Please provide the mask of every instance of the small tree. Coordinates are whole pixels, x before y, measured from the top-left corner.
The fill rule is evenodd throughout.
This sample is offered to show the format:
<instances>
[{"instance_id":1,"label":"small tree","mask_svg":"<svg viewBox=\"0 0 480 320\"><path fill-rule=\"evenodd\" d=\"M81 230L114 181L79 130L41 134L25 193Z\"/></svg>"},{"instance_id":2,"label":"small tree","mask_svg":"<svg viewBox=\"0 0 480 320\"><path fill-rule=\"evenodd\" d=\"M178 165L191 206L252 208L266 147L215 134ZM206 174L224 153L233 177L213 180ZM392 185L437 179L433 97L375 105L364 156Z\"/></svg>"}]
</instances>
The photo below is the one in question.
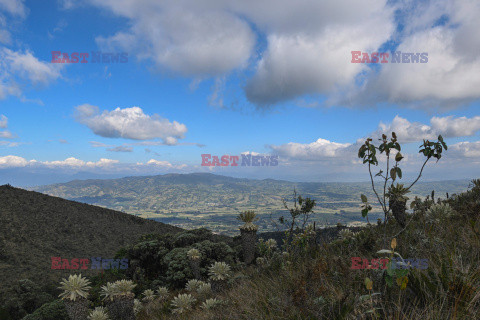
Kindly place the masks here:
<instances>
[{"instance_id":1,"label":"small tree","mask_svg":"<svg viewBox=\"0 0 480 320\"><path fill-rule=\"evenodd\" d=\"M310 217L314 213L312 209L316 206L315 200L311 200L310 198L303 198L299 194L297 198L297 194L296 189L294 189L294 208L288 208L286 199L282 199L283 204L285 209L289 211L291 220L286 220L283 216L279 218L279 222L284 225L288 227L287 233L288 237L287 243L290 243L292 239L294 230L304 230ZM301 224L299 226L299 219Z\"/></svg>"},{"instance_id":2,"label":"small tree","mask_svg":"<svg viewBox=\"0 0 480 320\"><path fill-rule=\"evenodd\" d=\"M395 180L402 178L402 171L399 164L404 157L400 153L401 147L397 140L396 132L392 132L392 138L388 141L387 137L384 133L380 139L381 143L378 147L373 144L371 138L368 138L358 151L358 157L363 159L363 164L367 163L373 191L384 213L386 223L390 210L397 221L402 227L406 227L406 201L409 199L405 196L420 178L427 163L432 158L436 158L438 163L441 157L443 149L448 149L441 135L438 136L438 141L434 142L427 140L423 140L420 151L426 158L416 179L406 188L401 184L394 185ZM377 154L377 150L382 154L384 153L386 157L386 171L381 170L374 176L382 178L383 184L383 192L379 194L377 191L372 173L372 166L378 166ZM363 203L362 210L362 216L368 218L368 213L372 208L366 196L362 194L361 199ZM387 184L391 181L390 185L387 190ZM391 168L391 161L395 162ZM389 200L387 206L387 199Z\"/></svg>"}]
</instances>

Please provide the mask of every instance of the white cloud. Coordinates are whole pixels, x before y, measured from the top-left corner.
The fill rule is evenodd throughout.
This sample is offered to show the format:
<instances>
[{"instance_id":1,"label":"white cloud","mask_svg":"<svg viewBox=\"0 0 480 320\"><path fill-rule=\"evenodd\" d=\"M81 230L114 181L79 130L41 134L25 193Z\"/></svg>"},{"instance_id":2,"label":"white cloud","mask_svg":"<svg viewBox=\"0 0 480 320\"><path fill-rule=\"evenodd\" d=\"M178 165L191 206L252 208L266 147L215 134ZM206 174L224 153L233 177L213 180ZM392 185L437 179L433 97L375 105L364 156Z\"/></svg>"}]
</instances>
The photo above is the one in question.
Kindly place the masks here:
<instances>
[{"instance_id":1,"label":"white cloud","mask_svg":"<svg viewBox=\"0 0 480 320\"><path fill-rule=\"evenodd\" d=\"M153 159L150 159L146 164L146 165L150 165L166 167L173 167L171 163L167 161L161 161Z\"/></svg>"},{"instance_id":2,"label":"white cloud","mask_svg":"<svg viewBox=\"0 0 480 320\"><path fill-rule=\"evenodd\" d=\"M281 157L285 157L300 160L319 160L327 158L335 158L339 157L342 152L346 152L351 145L352 144L346 143L338 143L323 139L320 138L316 141L308 144L304 144L292 142L285 144L277 146L273 145L269 146L273 151Z\"/></svg>"},{"instance_id":3,"label":"white cloud","mask_svg":"<svg viewBox=\"0 0 480 320\"><path fill-rule=\"evenodd\" d=\"M472 158L476 158L478 163L479 160L480 162L480 141L470 142L464 141L466 142L460 142L455 144L450 147L449 151L453 151L454 155L457 157L470 159Z\"/></svg>"},{"instance_id":4,"label":"white cloud","mask_svg":"<svg viewBox=\"0 0 480 320\"><path fill-rule=\"evenodd\" d=\"M424 139L435 140L440 134L445 138L455 138L472 136L480 131L480 117L477 116L472 118L447 116L448 117L433 117L430 125L415 122L411 122L397 115L390 124L380 123L377 130L367 136L377 140L383 133L389 135L395 131L400 143L407 143L421 141ZM361 144L363 144L365 138L360 138L354 143L339 143L320 138L316 141L311 143L301 143L291 142L280 145L272 145L268 146L272 151L283 159L318 162L319 161L327 161L332 168L347 163L360 163L357 158L357 151ZM452 145L449 149L453 150L453 157L474 157L479 153L480 141L478 142L463 142ZM416 161L407 154L404 154L404 163L411 160Z\"/></svg>"},{"instance_id":5,"label":"white cloud","mask_svg":"<svg viewBox=\"0 0 480 320\"><path fill-rule=\"evenodd\" d=\"M28 160L19 156L9 155L0 157L0 169L15 168L20 168L27 167L34 170L46 169L55 170L51 172L86 172L111 173L136 174L140 173L147 174L151 174L160 170L167 170L170 172L175 172L175 170L182 170L189 167L185 164L173 164L167 161L152 159L144 163L140 162L136 163L120 163L119 160L103 158L97 161L85 161L74 157L70 157L63 160L44 161Z\"/></svg>"},{"instance_id":6,"label":"white cloud","mask_svg":"<svg viewBox=\"0 0 480 320\"><path fill-rule=\"evenodd\" d=\"M107 148L108 147L113 147L110 145L108 145L104 143L95 141L91 141L88 143L90 143L92 147L97 148L103 147Z\"/></svg>"},{"instance_id":7,"label":"white cloud","mask_svg":"<svg viewBox=\"0 0 480 320\"><path fill-rule=\"evenodd\" d=\"M3 51L3 56L9 65L11 71L18 74L22 77L30 80L34 84L41 84L46 85L60 77L60 71L64 66L61 64L53 64L39 61L31 52L20 53L5 48Z\"/></svg>"},{"instance_id":8,"label":"white cloud","mask_svg":"<svg viewBox=\"0 0 480 320\"><path fill-rule=\"evenodd\" d=\"M478 53L480 46L480 37L477 30L480 30L480 2L473 0L443 0L420 3L415 1L403 1L402 12L398 15L403 16L405 28L402 34L397 36L400 43L396 51L407 52L428 52L428 62L420 64L416 63L384 64L378 74L372 70L366 77L366 82L363 86L355 88L350 92L344 91L343 95L333 100L344 104L351 100L355 103L368 105L380 102L397 103L422 108L455 108L459 106L480 99L480 93L477 89L480 85L480 57ZM436 23L443 18L444 23Z\"/></svg>"},{"instance_id":9,"label":"white cloud","mask_svg":"<svg viewBox=\"0 0 480 320\"><path fill-rule=\"evenodd\" d=\"M4 131L0 131L0 138L2 138L11 139L15 137L10 131L6 130Z\"/></svg>"},{"instance_id":10,"label":"white cloud","mask_svg":"<svg viewBox=\"0 0 480 320\"><path fill-rule=\"evenodd\" d=\"M472 118L461 117L455 118L451 116L446 117L432 117L431 122L433 129L446 137L455 137L472 136L476 134L476 132L480 131L480 116L476 116Z\"/></svg>"},{"instance_id":11,"label":"white cloud","mask_svg":"<svg viewBox=\"0 0 480 320\"><path fill-rule=\"evenodd\" d=\"M57 64L52 64L38 60L32 53L28 51L24 53L11 50L0 46L0 99L5 99L6 97L11 95L19 97L23 101L27 101L29 100L22 96L22 90L28 85L47 85L61 77L61 71L65 65Z\"/></svg>"},{"instance_id":12,"label":"white cloud","mask_svg":"<svg viewBox=\"0 0 480 320\"><path fill-rule=\"evenodd\" d=\"M77 121L87 126L96 134L103 137L116 138L123 138L137 140L148 140L158 138L162 139L165 144L172 145L176 144L178 139L183 139L187 130L186 126L175 121L172 122L157 115L150 116L145 114L142 109L138 107L134 107L122 109L118 108L112 111L104 111L100 113L99 108L88 104L84 104L76 107L76 116Z\"/></svg>"},{"instance_id":13,"label":"white cloud","mask_svg":"<svg viewBox=\"0 0 480 320\"><path fill-rule=\"evenodd\" d=\"M268 47L258 62L255 75L247 82L246 93L248 100L260 105L267 105L289 100L308 94L327 94L333 92L336 88L352 84L357 74L367 69L367 65L350 63L352 50L373 51L389 38L394 29L392 10L383 0L363 2L344 0L346 1L300 1L301 3L280 4L271 2L271 6L283 9L272 10L277 15L267 14L267 18L258 17L259 21L264 21L270 32L268 36Z\"/></svg>"},{"instance_id":14,"label":"white cloud","mask_svg":"<svg viewBox=\"0 0 480 320\"><path fill-rule=\"evenodd\" d=\"M41 61L37 58L29 51L17 51L7 48L7 45L22 44L19 42L13 42L11 32L15 29L10 26L15 26L18 21L22 22L26 17L29 11L24 4L24 0L0 0L0 100L4 99L9 96L16 96L23 102L30 101L35 101L35 99L28 99L22 95L23 91L30 85L47 85L61 77L60 73L64 66L59 64L53 65L49 63Z\"/></svg>"},{"instance_id":15,"label":"white cloud","mask_svg":"<svg viewBox=\"0 0 480 320\"><path fill-rule=\"evenodd\" d=\"M478 55L480 20L480 3L475 0L445 0L421 2L409 0L394 2L383 0L358 1L354 0L300 0L295 2L284 0L239 1L205 0L182 0L174 2L160 2L152 0L137 1L131 0L115 1L88 0L94 4L130 20L131 28L106 38L99 37L96 42L108 48L116 47L135 52L140 59L150 59L160 67L181 75L199 78L223 76L232 70L255 65L255 74L247 81L245 92L248 99L258 105L269 105L310 95L325 94L330 104L336 103L362 105L384 102L414 105L424 108L454 107L479 99L480 72L480 59ZM351 64L351 51L375 52L390 40L400 45L393 49L405 52L429 52L429 62L422 64L382 64L371 70L367 64ZM249 23L266 39L265 51L255 52L256 37ZM217 85L212 96L217 104L224 104ZM261 51L264 43L258 43ZM364 81L360 86L358 80Z\"/></svg>"},{"instance_id":16,"label":"white cloud","mask_svg":"<svg viewBox=\"0 0 480 320\"><path fill-rule=\"evenodd\" d=\"M181 0L173 2L144 1L140 4L134 0L114 1L92 0L96 5L107 8L116 14L130 20L131 28L127 31L122 31L110 37L97 37L97 43L108 50L115 48L120 48L131 53L135 52L139 58L143 59L147 58L155 62L158 67L187 76L199 77L221 75L233 69L244 67L251 54L255 41L255 36L248 23L226 8L227 2Z\"/></svg>"},{"instance_id":17,"label":"white cloud","mask_svg":"<svg viewBox=\"0 0 480 320\"><path fill-rule=\"evenodd\" d=\"M133 148L128 146L115 146L117 147L109 148L108 147L107 151L116 152L133 152Z\"/></svg>"},{"instance_id":18,"label":"white cloud","mask_svg":"<svg viewBox=\"0 0 480 320\"><path fill-rule=\"evenodd\" d=\"M20 0L0 0L0 11L2 10L12 15L18 16L23 18L25 17L27 13L27 9L24 5L24 1Z\"/></svg>"},{"instance_id":19,"label":"white cloud","mask_svg":"<svg viewBox=\"0 0 480 320\"><path fill-rule=\"evenodd\" d=\"M16 135L15 135L11 132L8 130L2 130L4 131L0 131L0 138L11 139L16 138ZM8 126L8 119L5 115L1 115L0 118L0 128L6 129ZM12 143L7 144L10 146L14 146L14 144Z\"/></svg>"},{"instance_id":20,"label":"white cloud","mask_svg":"<svg viewBox=\"0 0 480 320\"><path fill-rule=\"evenodd\" d=\"M0 146L12 147L16 147L20 145L22 143L16 142L14 142L2 140L1 142L0 140Z\"/></svg>"},{"instance_id":21,"label":"white cloud","mask_svg":"<svg viewBox=\"0 0 480 320\"><path fill-rule=\"evenodd\" d=\"M19 167L23 167L27 166L27 165L35 162L35 160L28 161L25 159L21 157L10 155L6 156L0 157L0 168L6 168Z\"/></svg>"},{"instance_id":22,"label":"white cloud","mask_svg":"<svg viewBox=\"0 0 480 320\"><path fill-rule=\"evenodd\" d=\"M422 141L422 139L436 140L439 134L445 138L464 137L473 135L480 130L480 115L472 118L448 116L446 117L434 117L430 119L431 124L428 125L416 122L411 122L397 115L390 124L380 123L377 130L369 136L373 137L377 137L384 133L389 135L393 132L395 132L399 141L404 143L411 142Z\"/></svg>"},{"instance_id":23,"label":"white cloud","mask_svg":"<svg viewBox=\"0 0 480 320\"><path fill-rule=\"evenodd\" d=\"M71 157L64 160L62 160L39 162L42 166L51 167L59 167L82 168L96 168L101 167L99 168L107 167L120 162L117 160L101 158L99 161L95 162L89 161L85 161L72 157Z\"/></svg>"},{"instance_id":24,"label":"white cloud","mask_svg":"<svg viewBox=\"0 0 480 320\"><path fill-rule=\"evenodd\" d=\"M7 128L8 126L8 119L5 115L1 115L0 118L0 128Z\"/></svg>"}]
</instances>

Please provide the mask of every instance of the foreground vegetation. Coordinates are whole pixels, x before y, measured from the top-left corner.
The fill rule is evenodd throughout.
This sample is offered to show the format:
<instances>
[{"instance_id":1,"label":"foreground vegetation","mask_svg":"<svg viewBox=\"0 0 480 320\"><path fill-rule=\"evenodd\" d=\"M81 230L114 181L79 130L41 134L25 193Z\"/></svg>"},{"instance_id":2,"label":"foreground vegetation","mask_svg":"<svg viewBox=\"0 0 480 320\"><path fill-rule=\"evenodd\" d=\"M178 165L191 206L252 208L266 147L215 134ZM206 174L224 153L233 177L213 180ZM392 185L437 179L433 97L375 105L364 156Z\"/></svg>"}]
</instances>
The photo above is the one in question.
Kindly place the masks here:
<instances>
[{"instance_id":1,"label":"foreground vegetation","mask_svg":"<svg viewBox=\"0 0 480 320\"><path fill-rule=\"evenodd\" d=\"M414 199L404 229L390 216L386 225L370 225L355 233L339 225L336 239L328 243L318 243L316 235L322 231L309 226L294 233L291 242L280 244L273 240L261 239L256 242L255 261L248 265L240 260L244 256L242 238L238 237L231 242L213 238L206 229L180 233L175 236L153 235L144 237L135 245L124 249L118 253L133 260L133 266L124 274L106 273L103 278L90 278L91 288L86 291L90 300L87 308L93 319L103 319L120 307L107 299L116 299L115 287L121 279L129 279L130 286L125 293L137 319L379 319L480 319L480 180L474 180L468 192L442 199L429 197L424 200ZM418 259L428 259L428 269L392 269L391 262L386 269L352 269L352 257L390 259L394 256ZM47 307L60 313L55 319L68 319L65 308L59 308L59 302L53 302ZM244 228L252 223L253 217L243 217ZM33 314L25 319L50 319ZM388 246L384 246L384 234L388 237ZM95 318L92 310L97 306Z\"/></svg>"},{"instance_id":2,"label":"foreground vegetation","mask_svg":"<svg viewBox=\"0 0 480 320\"><path fill-rule=\"evenodd\" d=\"M287 216L281 216L278 221L285 229L280 246L275 239L257 239L258 217L254 211L246 211L238 215L240 235L233 239L214 235L207 229L185 231L174 234L151 234L142 236L137 243L122 248L115 257L130 260L128 270L114 269L90 278L72 273L60 283L60 300L49 301L23 320L60 319L77 320L215 319L480 319L480 179L473 180L469 190L461 194L436 199L434 191L425 200L415 196L407 212L410 189L420 178L427 162L432 158L440 159L447 146L440 135L437 142L424 141L420 151L426 158L417 178L407 187L397 181L403 177L399 164L402 159L401 149L394 132L390 141L384 134L378 147L368 138L357 154L368 166L373 191L382 208L385 219L353 231L338 223L333 239L312 222L316 200L298 195L295 189L292 206L284 198L283 203ZM386 156L386 174L381 169L376 175L382 178L383 192L377 192L371 166L378 166L377 155ZM19 291L24 293L20 301L26 305L39 304L39 296L31 293L29 280L23 280ZM372 206L367 196L361 194L362 215L368 219Z\"/></svg>"}]
</instances>

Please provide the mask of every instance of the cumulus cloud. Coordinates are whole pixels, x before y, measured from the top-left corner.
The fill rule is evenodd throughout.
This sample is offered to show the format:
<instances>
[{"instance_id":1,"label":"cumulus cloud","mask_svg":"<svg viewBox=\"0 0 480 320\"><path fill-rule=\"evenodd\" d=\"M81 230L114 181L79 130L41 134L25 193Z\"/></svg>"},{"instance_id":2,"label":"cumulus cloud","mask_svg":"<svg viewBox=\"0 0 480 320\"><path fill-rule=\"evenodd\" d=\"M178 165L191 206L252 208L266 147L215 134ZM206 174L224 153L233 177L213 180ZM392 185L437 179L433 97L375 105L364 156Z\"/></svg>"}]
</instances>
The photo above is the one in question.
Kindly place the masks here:
<instances>
[{"instance_id":1,"label":"cumulus cloud","mask_svg":"<svg viewBox=\"0 0 480 320\"><path fill-rule=\"evenodd\" d=\"M374 138L378 138L384 133L388 135L395 131L400 143L407 143L421 141L424 139L435 140L440 134L445 138L455 138L472 136L480 131L480 116L476 116L472 118L447 116L448 117L435 117L431 118L430 125L410 121L397 115L392 122L387 124L380 122L377 130L368 136ZM354 143L339 143L320 138L312 143L303 143L291 142L280 145L270 145L268 146L273 152L281 157L294 160L309 161L318 161L331 160L331 166L333 167L346 158L348 163L358 162L356 154L360 144L363 144L365 138L360 138ZM470 154L470 156L477 154L480 142L462 142L451 146L451 148L457 156ZM405 158L404 162L408 160L409 155L405 154Z\"/></svg>"},{"instance_id":2,"label":"cumulus cloud","mask_svg":"<svg viewBox=\"0 0 480 320\"><path fill-rule=\"evenodd\" d=\"M167 167L173 167L171 163L167 161L161 161L153 159L151 159L145 164L148 165L160 166Z\"/></svg>"},{"instance_id":3,"label":"cumulus cloud","mask_svg":"<svg viewBox=\"0 0 480 320\"><path fill-rule=\"evenodd\" d=\"M466 142L460 142L455 144L451 146L449 150L452 151L454 156L462 158L466 158L470 160L475 157L477 162L480 162L480 141L470 142L464 141Z\"/></svg>"},{"instance_id":4,"label":"cumulus cloud","mask_svg":"<svg viewBox=\"0 0 480 320\"><path fill-rule=\"evenodd\" d=\"M112 111L105 110L101 113L98 107L87 104L84 104L76 107L75 117L78 122L87 126L97 135L110 138L123 138L137 140L149 140L158 138L162 139L165 144L172 145L176 144L178 139L183 139L187 130L186 126L175 121L172 122L157 115L146 115L141 108L137 107L125 108L124 109L118 108Z\"/></svg>"},{"instance_id":5,"label":"cumulus cloud","mask_svg":"<svg viewBox=\"0 0 480 320\"><path fill-rule=\"evenodd\" d=\"M480 46L480 37L477 31L480 27L480 22L477 17L480 13L480 3L474 0L460 1L431 1L420 4L416 1L405 1L399 15L406 21L404 33L399 36L399 44L395 51L408 52L428 52L428 62L421 64L416 63L384 64L378 73L372 70L368 75L363 86L354 88L349 92L344 91L337 101L343 103L350 101L359 104L375 104L379 102L386 102L412 106L420 108L454 108L480 98L479 87L480 58L477 51Z\"/></svg>"},{"instance_id":6,"label":"cumulus cloud","mask_svg":"<svg viewBox=\"0 0 480 320\"><path fill-rule=\"evenodd\" d=\"M83 168L88 168L107 167L120 162L117 160L101 158L99 161L95 162L89 161L85 161L72 157L63 160L59 161L58 160L54 161L50 161L40 162L41 165L48 167L60 167Z\"/></svg>"},{"instance_id":7,"label":"cumulus cloud","mask_svg":"<svg viewBox=\"0 0 480 320\"><path fill-rule=\"evenodd\" d=\"M4 58L9 64L11 71L30 81L34 84L41 84L46 85L60 77L60 71L63 65L59 64L53 64L40 61L30 52L21 53L4 48Z\"/></svg>"},{"instance_id":8,"label":"cumulus cloud","mask_svg":"<svg viewBox=\"0 0 480 320\"><path fill-rule=\"evenodd\" d=\"M167 161L151 159L145 162L131 163L122 163L118 160L103 158L97 161L87 161L72 157L67 158L64 160L40 161L34 160L29 160L19 156L11 155L0 156L0 170L17 169L24 170L34 175L37 173L48 173L52 174L67 173L67 174L78 173L113 174L118 176L125 175L143 175L174 172L188 172L189 168L186 164L173 164Z\"/></svg>"},{"instance_id":9,"label":"cumulus cloud","mask_svg":"<svg viewBox=\"0 0 480 320\"><path fill-rule=\"evenodd\" d=\"M36 160L31 160L29 161L21 157L12 155L8 155L6 156L0 157L0 168L5 168L20 167L24 167L30 164L32 164L36 163Z\"/></svg>"},{"instance_id":10,"label":"cumulus cloud","mask_svg":"<svg viewBox=\"0 0 480 320\"><path fill-rule=\"evenodd\" d=\"M272 2L269 4L283 9L273 11L275 15L269 14L265 17L257 16L259 23L264 23L271 31L267 37L268 47L257 64L255 75L248 82L245 90L248 99L259 105L267 105L293 99L308 94L328 94L340 87L352 84L357 74L366 70L367 65L350 63L352 50L373 51L388 39L394 30L393 11L383 0L372 0L367 3L363 2L345 0L343 1L300 1L300 3L286 3L280 4Z\"/></svg>"},{"instance_id":11,"label":"cumulus cloud","mask_svg":"<svg viewBox=\"0 0 480 320\"><path fill-rule=\"evenodd\" d=\"M455 118L452 115L447 117L432 117L431 122L432 127L436 131L442 134L446 137L455 137L472 136L476 134L480 129L480 116L476 116L472 118L461 117Z\"/></svg>"},{"instance_id":12,"label":"cumulus cloud","mask_svg":"<svg viewBox=\"0 0 480 320\"><path fill-rule=\"evenodd\" d=\"M60 64L52 64L38 60L31 52L27 51L23 53L0 47L0 99L5 99L7 96L12 95L22 97L22 87L23 87L29 84L36 85L47 85L61 77L61 71L64 66Z\"/></svg>"},{"instance_id":13,"label":"cumulus cloud","mask_svg":"<svg viewBox=\"0 0 480 320\"><path fill-rule=\"evenodd\" d=\"M121 31L110 37L98 37L97 42L101 47L108 48L117 47L130 52L135 51L140 59L150 59L155 62L158 67L183 75L197 77L221 75L233 69L245 66L252 52L255 42L255 35L246 21L226 9L226 2L181 0L173 2L160 2L152 0L142 1L141 6L136 0L127 0L120 2L112 0L105 1L91 0L94 4L108 9L118 15L129 19L132 27L126 31Z\"/></svg>"},{"instance_id":14,"label":"cumulus cloud","mask_svg":"<svg viewBox=\"0 0 480 320\"><path fill-rule=\"evenodd\" d=\"M334 158L339 157L342 153L347 151L352 144L346 143L340 143L334 142L320 138L316 141L308 144L304 144L292 142L278 146L272 145L269 146L273 151L281 157L283 156L289 158L300 160L318 160L328 158Z\"/></svg>"},{"instance_id":15,"label":"cumulus cloud","mask_svg":"<svg viewBox=\"0 0 480 320\"><path fill-rule=\"evenodd\" d=\"M0 100L4 99L9 96L16 96L22 101L34 101L23 97L23 91L29 86L47 85L61 77L61 71L64 65L53 65L49 63L41 61L30 51L15 51L6 47L13 43L11 34L12 30L11 26L24 20L28 14L28 10L24 4L24 0L0 0Z\"/></svg>"},{"instance_id":16,"label":"cumulus cloud","mask_svg":"<svg viewBox=\"0 0 480 320\"><path fill-rule=\"evenodd\" d=\"M446 117L433 117L430 121L430 125L423 124L418 122L411 122L397 115L390 124L386 124L381 122L377 130L369 136L376 137L384 133L389 134L395 132L399 141L404 143L422 141L423 139L436 140L439 134L446 138L450 138L472 136L477 132L480 131L480 116L476 116L472 118L448 116Z\"/></svg>"},{"instance_id":17,"label":"cumulus cloud","mask_svg":"<svg viewBox=\"0 0 480 320\"><path fill-rule=\"evenodd\" d=\"M121 49L136 55L140 59L149 59L160 69L196 79L215 77L219 79L234 70L254 71L244 87L247 98L258 106L270 105L310 95L326 95L328 104L370 105L384 102L414 105L424 108L441 107L455 107L478 99L480 61L479 54L480 4L477 0L399 1L375 0L360 1L352 0L301 0L293 2L286 0L237 1L215 0L182 0L169 2L124 0L83 0L74 3L88 3L108 10L114 14L128 19L128 26L114 34L96 39L98 44L106 50ZM373 69L367 64L351 64L351 51L375 52L381 50L409 52L429 52L429 62L422 64L380 64ZM210 99L217 104L225 104L220 88L217 84ZM63 0L64 8L72 8L74 2Z\"/></svg>"}]
</instances>

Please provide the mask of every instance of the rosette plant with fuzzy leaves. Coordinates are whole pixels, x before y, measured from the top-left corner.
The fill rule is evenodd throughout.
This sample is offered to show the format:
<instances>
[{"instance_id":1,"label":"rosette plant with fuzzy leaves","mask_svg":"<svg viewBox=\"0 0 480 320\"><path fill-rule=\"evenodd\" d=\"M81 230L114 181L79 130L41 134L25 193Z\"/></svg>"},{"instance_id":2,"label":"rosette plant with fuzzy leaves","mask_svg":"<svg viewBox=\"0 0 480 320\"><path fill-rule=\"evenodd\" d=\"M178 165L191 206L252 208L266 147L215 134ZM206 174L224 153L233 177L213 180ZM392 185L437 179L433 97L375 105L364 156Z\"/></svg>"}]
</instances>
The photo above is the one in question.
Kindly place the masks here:
<instances>
[{"instance_id":1,"label":"rosette plant with fuzzy leaves","mask_svg":"<svg viewBox=\"0 0 480 320\"><path fill-rule=\"evenodd\" d=\"M106 311L103 307L97 307L92 311L88 317L88 320L110 320L110 319Z\"/></svg>"},{"instance_id":2,"label":"rosette plant with fuzzy leaves","mask_svg":"<svg viewBox=\"0 0 480 320\"><path fill-rule=\"evenodd\" d=\"M187 253L187 257L188 256L191 269L193 274L196 279L200 279L201 277L200 264L202 255L198 249L192 248L194 249L190 249Z\"/></svg>"},{"instance_id":3,"label":"rosette plant with fuzzy leaves","mask_svg":"<svg viewBox=\"0 0 480 320\"><path fill-rule=\"evenodd\" d=\"M258 227L253 222L258 220L254 211L246 211L238 215L237 219L245 223L240 227L242 242L243 253L244 261L247 265L253 262L255 257L256 239L256 234Z\"/></svg>"},{"instance_id":4,"label":"rosette plant with fuzzy leaves","mask_svg":"<svg viewBox=\"0 0 480 320\"><path fill-rule=\"evenodd\" d=\"M156 290L156 294L158 298L162 301L167 299L169 295L169 291L168 288L164 287L160 287Z\"/></svg>"},{"instance_id":5,"label":"rosette plant with fuzzy leaves","mask_svg":"<svg viewBox=\"0 0 480 320\"><path fill-rule=\"evenodd\" d=\"M85 320L87 317L89 312L88 309L88 301L87 299L90 288L90 281L82 276L81 275L70 275L68 279L65 279L59 284L62 285L58 288L65 290L58 296L64 301L66 310L71 320Z\"/></svg>"},{"instance_id":6,"label":"rosette plant with fuzzy leaves","mask_svg":"<svg viewBox=\"0 0 480 320\"><path fill-rule=\"evenodd\" d=\"M186 285L186 290L190 292L193 292L197 290L200 285L205 284L203 283L205 282L194 279L192 279L188 281Z\"/></svg>"},{"instance_id":7,"label":"rosette plant with fuzzy leaves","mask_svg":"<svg viewBox=\"0 0 480 320\"><path fill-rule=\"evenodd\" d=\"M396 186L393 185L389 187L387 197L389 200L389 207L396 221L402 226L406 226L406 212L408 197L405 195L410 192L409 189L404 188L404 185L397 183Z\"/></svg>"},{"instance_id":8,"label":"rosette plant with fuzzy leaves","mask_svg":"<svg viewBox=\"0 0 480 320\"><path fill-rule=\"evenodd\" d=\"M192 305L195 303L196 299L190 294L179 294L179 295L175 297L172 301L173 311L173 313L182 314L183 314L192 309Z\"/></svg>"},{"instance_id":9,"label":"rosette plant with fuzzy leaves","mask_svg":"<svg viewBox=\"0 0 480 320\"><path fill-rule=\"evenodd\" d=\"M222 304L222 301L215 298L210 298L203 302L201 306L203 310L210 310L216 308Z\"/></svg>"},{"instance_id":10,"label":"rosette plant with fuzzy leaves","mask_svg":"<svg viewBox=\"0 0 480 320\"><path fill-rule=\"evenodd\" d=\"M203 299L211 295L212 294L212 290L211 285L210 283L201 283L196 290L199 297Z\"/></svg>"},{"instance_id":11,"label":"rosette plant with fuzzy leaves","mask_svg":"<svg viewBox=\"0 0 480 320\"><path fill-rule=\"evenodd\" d=\"M210 266L209 271L209 278L210 276L212 290L217 293L222 291L226 286L227 281L228 279L231 275L231 269L229 265L224 262L215 262Z\"/></svg>"},{"instance_id":12,"label":"rosette plant with fuzzy leaves","mask_svg":"<svg viewBox=\"0 0 480 320\"><path fill-rule=\"evenodd\" d=\"M114 283L112 288L114 288L113 299L107 299L107 306L108 312L111 317L116 320L135 320L134 307L134 295L132 292L136 285L130 280L119 280Z\"/></svg>"}]
</instances>

